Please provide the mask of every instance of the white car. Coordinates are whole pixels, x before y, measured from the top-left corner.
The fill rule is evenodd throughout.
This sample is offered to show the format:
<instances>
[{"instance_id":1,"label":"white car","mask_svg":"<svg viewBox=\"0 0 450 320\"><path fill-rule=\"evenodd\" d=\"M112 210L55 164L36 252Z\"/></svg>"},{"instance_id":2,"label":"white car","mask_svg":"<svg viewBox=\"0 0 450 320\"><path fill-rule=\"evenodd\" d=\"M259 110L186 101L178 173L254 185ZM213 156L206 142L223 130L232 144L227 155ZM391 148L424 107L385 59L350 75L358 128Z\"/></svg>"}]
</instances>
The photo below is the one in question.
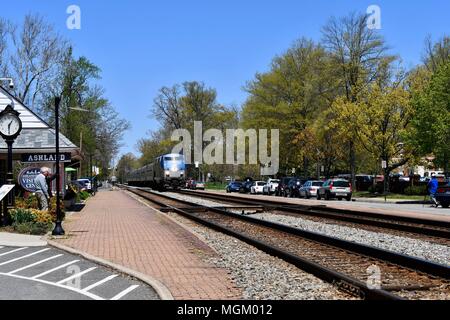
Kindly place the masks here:
<instances>
[{"instance_id":1,"label":"white car","mask_svg":"<svg viewBox=\"0 0 450 320\"><path fill-rule=\"evenodd\" d=\"M257 181L252 185L250 194L262 194L263 192L263 188L266 184L266 182L262 181Z\"/></svg>"},{"instance_id":2,"label":"white car","mask_svg":"<svg viewBox=\"0 0 450 320\"><path fill-rule=\"evenodd\" d=\"M276 179L269 179L267 183L263 188L263 192L261 192L265 195L270 195L275 193L278 186L280 182L280 180Z\"/></svg>"}]
</instances>

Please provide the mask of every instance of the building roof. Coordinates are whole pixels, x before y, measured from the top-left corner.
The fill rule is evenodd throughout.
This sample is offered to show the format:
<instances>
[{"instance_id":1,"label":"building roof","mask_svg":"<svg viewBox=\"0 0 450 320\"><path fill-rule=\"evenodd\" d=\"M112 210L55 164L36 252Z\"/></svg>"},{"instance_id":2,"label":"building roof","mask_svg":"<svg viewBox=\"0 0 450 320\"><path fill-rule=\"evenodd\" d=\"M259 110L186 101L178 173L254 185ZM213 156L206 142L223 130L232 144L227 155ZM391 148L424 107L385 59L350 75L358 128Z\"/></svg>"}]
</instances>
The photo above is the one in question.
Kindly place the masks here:
<instances>
[{"instance_id":1,"label":"building roof","mask_svg":"<svg viewBox=\"0 0 450 320\"><path fill-rule=\"evenodd\" d=\"M0 111L4 110L8 104L12 105L14 109L20 113L20 118L22 121L23 129L20 135L15 142L13 149L13 153L51 152L55 151L56 138L55 131L45 121L26 106L20 100L15 97L4 88L0 86ZM60 134L60 146L61 152L74 152L79 148L61 133ZM7 153L7 146L3 139L0 139L0 153Z\"/></svg>"}]
</instances>

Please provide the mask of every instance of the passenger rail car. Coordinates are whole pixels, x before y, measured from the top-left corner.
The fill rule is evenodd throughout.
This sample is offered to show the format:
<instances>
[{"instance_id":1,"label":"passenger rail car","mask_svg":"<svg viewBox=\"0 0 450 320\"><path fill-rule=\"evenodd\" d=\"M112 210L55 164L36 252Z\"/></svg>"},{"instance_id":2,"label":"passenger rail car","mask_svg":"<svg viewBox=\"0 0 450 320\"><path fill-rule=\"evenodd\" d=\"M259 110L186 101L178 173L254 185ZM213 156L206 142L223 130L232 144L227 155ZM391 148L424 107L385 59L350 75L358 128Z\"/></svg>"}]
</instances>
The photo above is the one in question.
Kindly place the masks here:
<instances>
[{"instance_id":1,"label":"passenger rail car","mask_svg":"<svg viewBox=\"0 0 450 320\"><path fill-rule=\"evenodd\" d=\"M139 169L132 171L127 178L128 185L132 186L149 187L158 190L164 190L168 188L177 189L183 187L185 183L185 172L186 168L185 163L184 156L179 154L166 154L157 158L150 164Z\"/></svg>"}]
</instances>

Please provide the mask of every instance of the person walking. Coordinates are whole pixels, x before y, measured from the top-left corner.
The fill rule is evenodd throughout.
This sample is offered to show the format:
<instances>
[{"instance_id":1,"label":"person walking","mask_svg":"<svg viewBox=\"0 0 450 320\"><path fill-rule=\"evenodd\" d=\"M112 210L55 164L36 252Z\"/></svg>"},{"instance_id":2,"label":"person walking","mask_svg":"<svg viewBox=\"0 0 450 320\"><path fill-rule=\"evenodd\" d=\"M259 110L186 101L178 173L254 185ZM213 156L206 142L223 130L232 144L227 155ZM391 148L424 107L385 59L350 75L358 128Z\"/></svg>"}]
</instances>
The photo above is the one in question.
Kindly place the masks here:
<instances>
[{"instance_id":1,"label":"person walking","mask_svg":"<svg viewBox=\"0 0 450 320\"><path fill-rule=\"evenodd\" d=\"M49 210L48 209L48 203L49 195L48 191L47 178L50 174L50 169L46 167L42 167L40 171L40 174L36 177L34 181L36 188L36 196L38 201L39 209L45 211Z\"/></svg>"},{"instance_id":2,"label":"person walking","mask_svg":"<svg viewBox=\"0 0 450 320\"><path fill-rule=\"evenodd\" d=\"M436 199L436 194L438 189L438 185L439 185L437 177L434 175L433 174L432 178L428 184L428 191L431 199L433 203L437 208L439 205L438 201Z\"/></svg>"}]
</instances>

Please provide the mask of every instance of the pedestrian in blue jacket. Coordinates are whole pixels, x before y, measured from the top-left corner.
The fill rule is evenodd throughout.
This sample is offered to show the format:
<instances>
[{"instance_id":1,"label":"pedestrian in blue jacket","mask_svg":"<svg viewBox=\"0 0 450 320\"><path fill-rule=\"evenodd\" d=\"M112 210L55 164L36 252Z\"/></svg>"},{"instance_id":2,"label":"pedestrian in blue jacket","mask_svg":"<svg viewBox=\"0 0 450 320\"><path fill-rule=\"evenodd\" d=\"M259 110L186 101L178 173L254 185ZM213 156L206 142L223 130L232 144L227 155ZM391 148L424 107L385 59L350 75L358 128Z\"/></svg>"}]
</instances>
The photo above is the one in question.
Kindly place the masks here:
<instances>
[{"instance_id":1,"label":"pedestrian in blue jacket","mask_svg":"<svg viewBox=\"0 0 450 320\"><path fill-rule=\"evenodd\" d=\"M428 190L430 197L435 206L438 207L439 204L437 200L436 199L436 195L438 188L438 181L436 176L432 176L432 178L428 184Z\"/></svg>"}]
</instances>

